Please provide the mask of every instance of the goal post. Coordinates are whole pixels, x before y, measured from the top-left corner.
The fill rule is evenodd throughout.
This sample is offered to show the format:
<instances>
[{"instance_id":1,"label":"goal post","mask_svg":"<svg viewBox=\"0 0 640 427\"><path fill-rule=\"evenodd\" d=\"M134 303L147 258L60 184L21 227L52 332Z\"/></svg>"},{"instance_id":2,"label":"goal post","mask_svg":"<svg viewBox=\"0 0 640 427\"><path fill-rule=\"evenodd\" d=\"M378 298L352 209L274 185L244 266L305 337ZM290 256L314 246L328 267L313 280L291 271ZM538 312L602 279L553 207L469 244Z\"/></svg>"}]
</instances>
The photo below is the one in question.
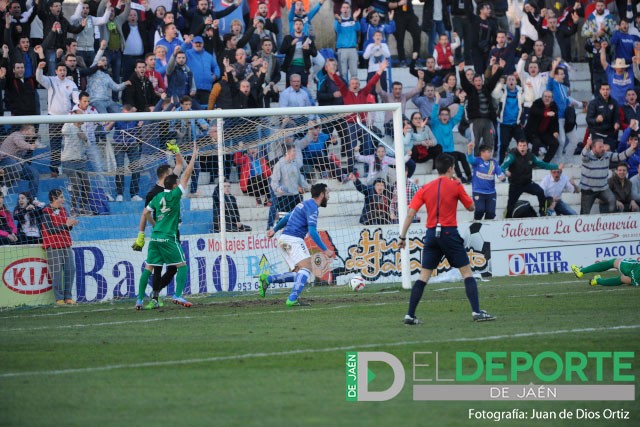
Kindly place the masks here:
<instances>
[{"instance_id":1,"label":"goal post","mask_svg":"<svg viewBox=\"0 0 640 427\"><path fill-rule=\"evenodd\" d=\"M401 108L400 103L318 107L99 114L72 114L64 116L2 117L0 123L18 134L23 124L34 124L38 146L31 157L13 158L16 171L28 164L42 175L35 208L39 212L51 189L59 188L66 197L65 206L68 216L79 220L70 232L75 276L72 296L80 301L99 301L135 295L147 250L133 252L130 247L137 235L137 223L144 207L143 199L156 180L156 167L167 162L174 166L175 160L165 144L177 144L187 163L195 140L201 159L183 198L180 234L190 270L187 290L192 294L254 290L259 272L286 268L275 248L275 240L266 239L267 225L273 226L281 212L289 211L300 197L307 198L310 184L326 182L332 196L327 209L320 209L318 228L326 242L339 250L339 259L326 260L313 251L316 283L344 284L352 274L362 274L366 281L401 282L404 288L411 288L410 250L396 251L397 240L408 211ZM3 279L19 297L9 299L17 304L48 303L55 280L40 241L29 245L6 245L0 248ZM285 168L277 165L290 143L296 150L295 161L301 161L301 195L282 193L273 184L274 176ZM26 193L27 184L18 172L4 177L8 191L5 206L12 213L20 207L19 193ZM381 202L374 192L376 173L385 183L385 196L393 219L387 222L375 203ZM384 146L398 160L391 166L374 161L376 147ZM98 212L92 204L101 195L118 201L105 203L109 212ZM46 179L50 165L62 164L59 178ZM16 221L17 234L34 225ZM61 143L60 149L51 151L55 139ZM147 243L152 230L146 227Z\"/></svg>"}]
</instances>

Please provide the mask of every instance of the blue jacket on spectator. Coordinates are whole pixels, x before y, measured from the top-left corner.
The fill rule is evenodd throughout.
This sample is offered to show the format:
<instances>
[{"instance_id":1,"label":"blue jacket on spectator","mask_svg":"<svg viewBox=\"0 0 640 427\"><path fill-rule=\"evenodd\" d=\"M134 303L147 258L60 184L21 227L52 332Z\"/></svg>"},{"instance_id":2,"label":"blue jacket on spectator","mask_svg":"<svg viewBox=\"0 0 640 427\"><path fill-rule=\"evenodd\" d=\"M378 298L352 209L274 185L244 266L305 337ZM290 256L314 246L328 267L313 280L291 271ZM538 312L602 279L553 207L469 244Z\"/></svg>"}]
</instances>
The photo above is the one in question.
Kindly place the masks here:
<instances>
[{"instance_id":1,"label":"blue jacket on spectator","mask_svg":"<svg viewBox=\"0 0 640 427\"><path fill-rule=\"evenodd\" d=\"M634 48L635 42L640 42L640 38L635 35L630 34L626 34L619 30L614 32L612 37L610 43L614 48L615 53L612 61L618 58L622 58L625 59L626 63L631 63L634 55Z\"/></svg>"},{"instance_id":2,"label":"blue jacket on spectator","mask_svg":"<svg viewBox=\"0 0 640 427\"><path fill-rule=\"evenodd\" d=\"M439 105L435 104L432 110L429 124L433 134L445 153L455 151L454 146L453 129L462 119L464 112L464 106L459 106L457 114L453 117L452 116L446 125L442 123L439 118Z\"/></svg>"},{"instance_id":3,"label":"blue jacket on spectator","mask_svg":"<svg viewBox=\"0 0 640 427\"><path fill-rule=\"evenodd\" d=\"M295 9L296 1L292 1L290 10L288 16L289 26L290 30L290 34L293 34L294 21L297 17L303 21L303 31L302 31L305 36L310 36L315 37L315 35L311 22L322 6L322 3L317 3L308 13L301 15L295 15Z\"/></svg>"},{"instance_id":4,"label":"blue jacket on spectator","mask_svg":"<svg viewBox=\"0 0 640 427\"><path fill-rule=\"evenodd\" d=\"M357 39L360 28L360 23L356 21L351 17L348 19L334 19L334 29L336 33L336 49L345 48L357 48Z\"/></svg>"},{"instance_id":5,"label":"blue jacket on spectator","mask_svg":"<svg viewBox=\"0 0 640 427\"><path fill-rule=\"evenodd\" d=\"M138 121L116 121L114 127L114 132L113 139L115 144L120 145L129 145L138 144L138 139L134 136L138 133L137 126Z\"/></svg>"},{"instance_id":6,"label":"blue jacket on spectator","mask_svg":"<svg viewBox=\"0 0 640 427\"><path fill-rule=\"evenodd\" d=\"M186 52L187 58L187 63L193 74L195 85L197 89L210 91L213 85L214 81L220 77L220 70L215 57L203 49L199 52L189 47Z\"/></svg>"}]
</instances>

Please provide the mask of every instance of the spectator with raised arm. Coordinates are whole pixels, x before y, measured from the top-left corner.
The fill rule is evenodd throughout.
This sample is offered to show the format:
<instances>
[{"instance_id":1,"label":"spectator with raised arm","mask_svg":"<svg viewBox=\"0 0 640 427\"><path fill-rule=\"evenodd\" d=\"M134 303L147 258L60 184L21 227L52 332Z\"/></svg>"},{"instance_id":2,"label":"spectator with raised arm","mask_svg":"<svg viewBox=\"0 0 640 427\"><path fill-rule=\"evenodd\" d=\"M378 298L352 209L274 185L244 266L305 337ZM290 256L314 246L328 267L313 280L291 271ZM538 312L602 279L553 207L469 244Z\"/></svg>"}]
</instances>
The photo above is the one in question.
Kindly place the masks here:
<instances>
[{"instance_id":1,"label":"spectator with raised arm","mask_svg":"<svg viewBox=\"0 0 640 427\"><path fill-rule=\"evenodd\" d=\"M454 160L453 164L456 175L463 183L467 183L471 178L471 171L465 154L455 150L453 132L453 128L460 123L464 114L464 109L462 104L453 104L451 108L457 108L457 112L451 118L452 110L448 107L439 107L439 94L436 93L437 102L432 111L430 121L430 127L438 143L442 148L442 152L451 155ZM466 177L463 176L459 164L462 164Z\"/></svg>"},{"instance_id":2,"label":"spectator with raised arm","mask_svg":"<svg viewBox=\"0 0 640 427\"><path fill-rule=\"evenodd\" d=\"M403 117L406 117L406 105L409 100L420 94L424 85L424 81L419 78L415 87L403 93L403 84L399 81L392 82L391 93L383 90L379 80L376 86L377 93L380 97L383 103L401 103L401 110ZM384 124L385 134L392 136L393 134L393 111L386 111L385 113Z\"/></svg>"},{"instance_id":3,"label":"spectator with raised arm","mask_svg":"<svg viewBox=\"0 0 640 427\"><path fill-rule=\"evenodd\" d=\"M581 154L582 160L580 184L581 192L581 215L589 215L596 199L600 200L600 213L608 213L615 212L616 206L616 200L614 195L610 189L607 181L610 167L617 162L624 162L633 154L637 147L638 143L637 139L629 141L629 148L625 151L620 153L609 151L606 148L604 140L600 138L593 138L590 136L587 140Z\"/></svg>"},{"instance_id":4,"label":"spectator with raised arm","mask_svg":"<svg viewBox=\"0 0 640 427\"><path fill-rule=\"evenodd\" d=\"M364 204L361 215L359 220L360 224L367 225L382 225L391 224L397 219L392 215L391 206L391 194L387 186L387 181L382 178L377 178L372 185L365 185L351 173L350 178L354 183L357 190L365 196Z\"/></svg>"},{"instance_id":5,"label":"spectator with raised arm","mask_svg":"<svg viewBox=\"0 0 640 427\"><path fill-rule=\"evenodd\" d=\"M58 50L64 50L67 37L67 33L77 34L83 31L87 21L86 17L77 25L73 25L63 16L62 9L62 0L54 0L50 2L43 0L39 0L37 14L42 22L43 32L44 35L49 35L51 39L51 43L46 47L46 58L48 66L48 73L51 77L56 74L56 55Z\"/></svg>"},{"instance_id":6,"label":"spectator with raised arm","mask_svg":"<svg viewBox=\"0 0 640 427\"><path fill-rule=\"evenodd\" d=\"M534 168L540 168L550 170L563 170L563 164L558 165L541 161L529 150L527 141L521 140L518 143L516 148L510 151L501 167L504 172L507 176L509 181L509 192L505 218L512 218L514 208L521 195L524 193L535 195L538 199L540 216L547 216L547 210L545 193L539 185L533 182L532 172Z\"/></svg>"},{"instance_id":7,"label":"spectator with raised arm","mask_svg":"<svg viewBox=\"0 0 640 427\"><path fill-rule=\"evenodd\" d=\"M445 33L441 33L439 36L439 40L433 51L433 56L436 62L436 69L447 71L452 69L455 63L454 56L454 51L460 46L461 42L456 32L452 33L452 42L449 41L449 36Z\"/></svg>"},{"instance_id":8,"label":"spectator with raised arm","mask_svg":"<svg viewBox=\"0 0 640 427\"><path fill-rule=\"evenodd\" d=\"M107 23L111 14L112 8L108 1L105 1L106 4L103 15L99 17L90 14L90 7L89 3L78 2L76 9L70 20L71 24L78 26L84 21L83 30L76 34L77 48L77 54L84 59L84 63L88 66L93 63L96 52L94 47L96 40L96 32L99 36L99 27Z\"/></svg>"},{"instance_id":9,"label":"spectator with raised arm","mask_svg":"<svg viewBox=\"0 0 640 427\"><path fill-rule=\"evenodd\" d=\"M524 133L520 124L523 112L524 96L524 92L521 87L517 85L516 77L512 75L508 75L505 83L499 82L492 93L493 99L498 101L497 114L497 120L499 128L498 153L498 162L503 161L512 139L519 140L524 138Z\"/></svg>"},{"instance_id":10,"label":"spectator with raised arm","mask_svg":"<svg viewBox=\"0 0 640 427\"><path fill-rule=\"evenodd\" d=\"M128 80L122 83L116 83L109 73L109 64L106 56L101 56L92 68L93 73L88 76L87 81L87 92L91 94L91 105L100 113L117 113L121 112L121 105L113 101L114 93L119 97L117 94L122 91L132 83ZM106 47L106 41L101 41L101 51Z\"/></svg>"},{"instance_id":11,"label":"spectator with raised arm","mask_svg":"<svg viewBox=\"0 0 640 427\"><path fill-rule=\"evenodd\" d=\"M463 77L461 80L461 85L467 96L466 110L468 119L471 123L476 147L478 147L482 138L484 144L494 148L494 135L493 120L495 120L495 110L491 101L491 94L495 88L501 76L501 70L504 65L504 60L500 60L498 67L492 67L496 65L495 58L490 59L490 65L494 70L492 76L484 82L482 76L476 72L476 74L473 78L473 84ZM460 63L458 67L460 72L464 72L464 63Z\"/></svg>"},{"instance_id":12,"label":"spectator with raised arm","mask_svg":"<svg viewBox=\"0 0 640 427\"><path fill-rule=\"evenodd\" d=\"M349 76L357 76L358 54L357 50L358 36L360 29L360 24L358 18L362 10L358 9L352 11L350 2L343 2L341 6L341 13L335 18L334 25L334 29L336 33L336 48L340 74L346 79Z\"/></svg>"},{"instance_id":13,"label":"spectator with raised arm","mask_svg":"<svg viewBox=\"0 0 640 427\"><path fill-rule=\"evenodd\" d=\"M472 185L472 193L475 206L474 220L490 219L494 219L496 215L496 208L497 194L495 186L495 179L497 178L504 183L506 177L500 167L498 162L492 158L493 153L490 147L485 145L479 148L480 156L478 157L473 156L474 148L474 142L468 143L467 159L473 170L471 181Z\"/></svg>"},{"instance_id":14,"label":"spectator with raised arm","mask_svg":"<svg viewBox=\"0 0 640 427\"><path fill-rule=\"evenodd\" d=\"M53 115L66 115L71 111L72 107L78 100L79 91L77 86L71 81L66 78L67 72L67 67L63 64L59 64L55 67L56 77L45 76L43 72L44 68L47 64L44 62L40 62L36 71L36 80L47 90L48 108L48 114ZM49 124L50 156L50 168L52 177L57 177L59 172L58 168L60 165L60 155L62 147L62 136L61 131L64 123Z\"/></svg>"},{"instance_id":15,"label":"spectator with raised arm","mask_svg":"<svg viewBox=\"0 0 640 427\"><path fill-rule=\"evenodd\" d=\"M606 55L607 42L603 41L601 44L602 48L600 51L600 62L605 72L610 89L612 98L616 101L618 105L623 105L625 100L626 90L634 88L634 75L628 71L630 64L627 64L624 58L616 58L612 65L608 63Z\"/></svg>"},{"instance_id":16,"label":"spectator with raised arm","mask_svg":"<svg viewBox=\"0 0 640 427\"><path fill-rule=\"evenodd\" d=\"M369 95L388 66L388 61L386 60L379 64L378 72L369 80L364 88L360 89L360 81L356 78L350 78L348 88L343 79L336 74L336 70L331 67L327 69L328 78L335 82L343 98L344 105L366 104L368 95ZM353 148L357 145L359 140L365 140L365 144L360 144L362 148L367 144L372 146L373 144L369 142L370 138L357 123L359 118L361 122L366 122L366 117L365 113L358 113L347 116L346 120L348 128L348 136L341 140L343 154L348 158L348 172L354 172L354 163ZM370 153L363 150L363 154L370 154Z\"/></svg>"}]
</instances>

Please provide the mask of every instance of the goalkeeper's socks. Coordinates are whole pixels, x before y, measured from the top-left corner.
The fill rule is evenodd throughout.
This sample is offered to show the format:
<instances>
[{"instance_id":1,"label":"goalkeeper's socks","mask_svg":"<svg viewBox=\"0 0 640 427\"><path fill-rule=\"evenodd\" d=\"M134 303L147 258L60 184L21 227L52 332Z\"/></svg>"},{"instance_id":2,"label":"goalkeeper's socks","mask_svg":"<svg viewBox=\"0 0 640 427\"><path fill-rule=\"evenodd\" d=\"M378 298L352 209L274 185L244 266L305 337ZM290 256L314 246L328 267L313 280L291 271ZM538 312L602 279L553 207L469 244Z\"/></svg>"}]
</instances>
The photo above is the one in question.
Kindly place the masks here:
<instances>
[{"instance_id":1,"label":"goalkeeper's socks","mask_svg":"<svg viewBox=\"0 0 640 427\"><path fill-rule=\"evenodd\" d=\"M407 314L412 318L414 318L417 307L422 297L424 290L426 286L426 282L421 280L417 280L413 285L410 298L409 307Z\"/></svg>"},{"instance_id":2,"label":"goalkeeper's socks","mask_svg":"<svg viewBox=\"0 0 640 427\"><path fill-rule=\"evenodd\" d=\"M476 313L480 313L479 302L479 298L477 286L477 283L474 277L469 277L464 279L465 288L466 294L472 308L472 312Z\"/></svg>"},{"instance_id":3,"label":"goalkeeper's socks","mask_svg":"<svg viewBox=\"0 0 640 427\"><path fill-rule=\"evenodd\" d=\"M176 284L175 297L181 297L186 283L188 271L188 267L185 265L177 268Z\"/></svg>"},{"instance_id":4,"label":"goalkeeper's socks","mask_svg":"<svg viewBox=\"0 0 640 427\"><path fill-rule=\"evenodd\" d=\"M618 286L622 285L622 281L620 276L615 276L617 277L607 278L597 278L595 282L599 285L606 286Z\"/></svg>"},{"instance_id":5,"label":"goalkeeper's socks","mask_svg":"<svg viewBox=\"0 0 640 427\"><path fill-rule=\"evenodd\" d=\"M293 288L290 295L288 299L291 301L296 301L303 290L311 274L309 270L305 269L301 269L295 276L295 280Z\"/></svg>"},{"instance_id":6,"label":"goalkeeper's socks","mask_svg":"<svg viewBox=\"0 0 640 427\"><path fill-rule=\"evenodd\" d=\"M272 275L271 274L268 278L268 282L271 283L281 283L294 282L296 277L296 273L292 272L285 272L287 273L283 273Z\"/></svg>"},{"instance_id":7,"label":"goalkeeper's socks","mask_svg":"<svg viewBox=\"0 0 640 427\"><path fill-rule=\"evenodd\" d=\"M145 268L142 273L141 276L139 283L138 290L138 295L137 293L138 300L144 300L145 295L145 291L148 284L149 278L151 275L151 271L150 271Z\"/></svg>"},{"instance_id":8,"label":"goalkeeper's socks","mask_svg":"<svg viewBox=\"0 0 640 427\"><path fill-rule=\"evenodd\" d=\"M615 267L614 266L615 259L611 259L611 260L599 262L593 264L586 267L582 267L580 271L583 273L603 272Z\"/></svg>"}]
</instances>

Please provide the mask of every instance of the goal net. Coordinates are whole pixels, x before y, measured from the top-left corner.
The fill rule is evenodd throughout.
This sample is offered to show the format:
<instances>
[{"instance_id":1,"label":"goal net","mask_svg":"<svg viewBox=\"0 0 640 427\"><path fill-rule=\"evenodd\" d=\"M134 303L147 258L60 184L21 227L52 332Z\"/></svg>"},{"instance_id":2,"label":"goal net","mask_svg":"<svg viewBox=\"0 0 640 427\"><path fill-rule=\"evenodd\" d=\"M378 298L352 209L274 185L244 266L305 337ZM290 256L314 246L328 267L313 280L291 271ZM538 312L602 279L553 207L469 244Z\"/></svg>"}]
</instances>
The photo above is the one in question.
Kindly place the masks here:
<instances>
[{"instance_id":1,"label":"goal net","mask_svg":"<svg viewBox=\"0 0 640 427\"><path fill-rule=\"evenodd\" d=\"M89 302L136 297L138 281L146 263L147 245L139 252L133 250L147 194L156 184L158 172L184 171L195 142L200 153L181 201L180 240L189 269L185 294L257 291L259 273L283 272L288 268L276 250L277 236L268 239L265 232L300 201L308 199L310 186L321 181L329 186L330 196L328 207L320 209L318 227L322 240L336 255L329 260L308 237L307 241L313 260L314 285L343 285L356 274L371 282L400 282L409 287L410 272L419 270L419 249L413 248L411 266L397 250L397 237L408 207L400 104L373 104L369 105L250 110L174 111L161 113L73 114L66 116L2 117L5 130L0 151L3 179L2 242L0 258L3 284L0 297L3 306L49 304L59 299ZM30 145L30 149L13 150L19 141ZM169 282L163 293L173 293L174 281ZM147 244L153 230L148 224L145 230Z\"/></svg>"}]
</instances>

